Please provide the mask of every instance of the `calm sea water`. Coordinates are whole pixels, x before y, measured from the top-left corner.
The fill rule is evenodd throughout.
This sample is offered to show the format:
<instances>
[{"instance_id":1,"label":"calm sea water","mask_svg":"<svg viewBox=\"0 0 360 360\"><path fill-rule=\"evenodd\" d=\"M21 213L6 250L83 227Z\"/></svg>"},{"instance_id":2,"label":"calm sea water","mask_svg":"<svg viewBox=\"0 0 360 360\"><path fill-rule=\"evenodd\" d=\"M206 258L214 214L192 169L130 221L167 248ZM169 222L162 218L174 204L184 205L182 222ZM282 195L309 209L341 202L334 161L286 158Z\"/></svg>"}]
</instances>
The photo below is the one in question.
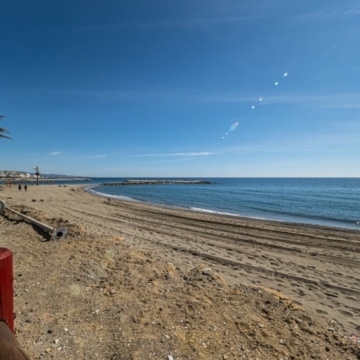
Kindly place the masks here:
<instances>
[{"instance_id":1,"label":"calm sea water","mask_svg":"<svg viewBox=\"0 0 360 360\"><path fill-rule=\"evenodd\" d=\"M151 203L187 208L199 211L222 213L248 217L300 223L314 224L360 230L360 182L360 178L206 178L213 183L206 185L185 185L177 184L155 185L113 186L93 186L87 190L112 197L131 199ZM125 179L122 178L104 178L100 179L93 179L90 183L118 182Z\"/></svg>"}]
</instances>

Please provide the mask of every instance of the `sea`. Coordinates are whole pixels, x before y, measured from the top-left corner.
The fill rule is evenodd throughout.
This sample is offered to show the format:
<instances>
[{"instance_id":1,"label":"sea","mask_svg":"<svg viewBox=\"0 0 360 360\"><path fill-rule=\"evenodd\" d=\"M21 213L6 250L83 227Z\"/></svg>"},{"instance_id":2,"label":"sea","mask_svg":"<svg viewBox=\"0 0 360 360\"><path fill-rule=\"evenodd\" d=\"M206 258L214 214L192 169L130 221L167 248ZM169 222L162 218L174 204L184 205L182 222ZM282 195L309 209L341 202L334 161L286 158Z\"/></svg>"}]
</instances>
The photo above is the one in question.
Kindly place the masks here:
<instances>
[{"instance_id":1,"label":"sea","mask_svg":"<svg viewBox=\"0 0 360 360\"><path fill-rule=\"evenodd\" d=\"M109 197L189 209L197 211L261 219L326 226L356 230L360 231L360 178L201 178L211 184L179 184L147 185L107 186L100 185L104 183L118 183L129 178L94 178L87 182L87 191Z\"/></svg>"}]
</instances>

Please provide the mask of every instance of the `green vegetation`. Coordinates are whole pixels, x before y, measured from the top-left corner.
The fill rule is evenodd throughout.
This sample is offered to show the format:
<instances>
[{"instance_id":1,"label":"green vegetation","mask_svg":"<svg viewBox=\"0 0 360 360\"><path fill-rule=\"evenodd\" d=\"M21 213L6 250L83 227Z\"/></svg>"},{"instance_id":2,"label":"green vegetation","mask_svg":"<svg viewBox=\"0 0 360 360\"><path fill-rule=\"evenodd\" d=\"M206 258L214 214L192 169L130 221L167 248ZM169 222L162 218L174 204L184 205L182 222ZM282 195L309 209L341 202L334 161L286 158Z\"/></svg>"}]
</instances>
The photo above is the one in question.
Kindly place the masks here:
<instances>
[{"instance_id":1,"label":"green vegetation","mask_svg":"<svg viewBox=\"0 0 360 360\"><path fill-rule=\"evenodd\" d=\"M5 135L6 133L10 133L4 128L1 128L0 126L0 138L12 139L10 137ZM0 115L0 120L4 118L4 116L2 115Z\"/></svg>"}]
</instances>

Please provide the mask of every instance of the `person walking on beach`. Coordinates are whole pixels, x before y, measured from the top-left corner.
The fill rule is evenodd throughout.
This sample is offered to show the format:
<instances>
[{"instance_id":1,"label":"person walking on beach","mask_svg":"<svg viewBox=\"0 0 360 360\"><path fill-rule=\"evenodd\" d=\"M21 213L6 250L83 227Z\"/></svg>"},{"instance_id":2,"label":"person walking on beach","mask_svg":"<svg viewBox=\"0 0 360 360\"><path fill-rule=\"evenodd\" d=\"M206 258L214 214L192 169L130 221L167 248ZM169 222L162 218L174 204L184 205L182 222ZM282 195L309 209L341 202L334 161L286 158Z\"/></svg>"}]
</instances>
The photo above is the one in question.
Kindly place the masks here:
<instances>
[{"instance_id":1,"label":"person walking on beach","mask_svg":"<svg viewBox=\"0 0 360 360\"><path fill-rule=\"evenodd\" d=\"M25 184L24 187L25 193L27 190L27 184Z\"/></svg>"},{"instance_id":2,"label":"person walking on beach","mask_svg":"<svg viewBox=\"0 0 360 360\"><path fill-rule=\"evenodd\" d=\"M21 191L22 187L21 189L21 184L18 185L18 190Z\"/></svg>"}]
</instances>

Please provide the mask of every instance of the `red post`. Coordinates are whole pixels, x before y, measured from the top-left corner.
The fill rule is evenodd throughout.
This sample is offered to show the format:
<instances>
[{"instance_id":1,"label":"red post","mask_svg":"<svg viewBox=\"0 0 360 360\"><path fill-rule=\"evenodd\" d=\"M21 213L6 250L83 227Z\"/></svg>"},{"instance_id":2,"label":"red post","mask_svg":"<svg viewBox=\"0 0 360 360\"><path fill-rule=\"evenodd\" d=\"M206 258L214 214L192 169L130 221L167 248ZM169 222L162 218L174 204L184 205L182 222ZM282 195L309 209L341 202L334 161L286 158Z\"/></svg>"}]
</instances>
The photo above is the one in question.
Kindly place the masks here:
<instances>
[{"instance_id":1,"label":"red post","mask_svg":"<svg viewBox=\"0 0 360 360\"><path fill-rule=\"evenodd\" d=\"M12 252L5 248L0 248L0 321L4 321L8 326L10 330L14 333L14 315L13 292L13 271Z\"/></svg>"}]
</instances>

